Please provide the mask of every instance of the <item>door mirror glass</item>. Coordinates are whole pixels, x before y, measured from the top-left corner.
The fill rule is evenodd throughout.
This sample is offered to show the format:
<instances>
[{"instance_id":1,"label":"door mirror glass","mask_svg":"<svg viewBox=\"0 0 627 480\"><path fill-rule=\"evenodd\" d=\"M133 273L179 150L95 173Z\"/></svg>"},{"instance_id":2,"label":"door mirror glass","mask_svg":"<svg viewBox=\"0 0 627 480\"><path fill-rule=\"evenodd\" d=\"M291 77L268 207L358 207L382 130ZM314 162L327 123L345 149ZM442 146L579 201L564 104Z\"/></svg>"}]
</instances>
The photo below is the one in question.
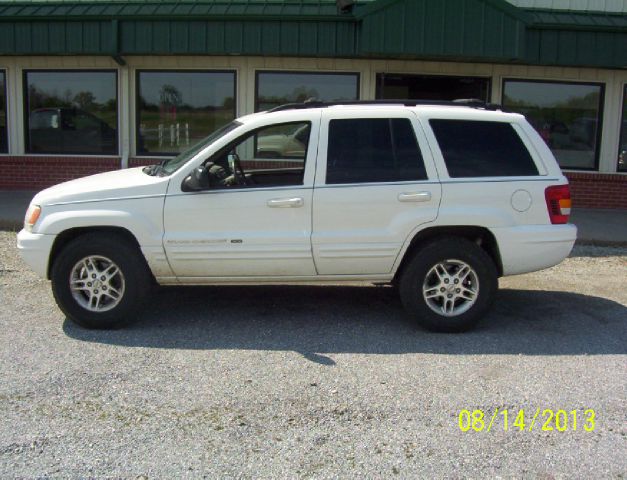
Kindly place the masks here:
<instances>
[{"instance_id":1,"label":"door mirror glass","mask_svg":"<svg viewBox=\"0 0 627 480\"><path fill-rule=\"evenodd\" d=\"M208 189L210 186L209 176L209 172L206 166L199 166L189 175L184 179L181 187L183 191L199 191Z\"/></svg>"}]
</instances>

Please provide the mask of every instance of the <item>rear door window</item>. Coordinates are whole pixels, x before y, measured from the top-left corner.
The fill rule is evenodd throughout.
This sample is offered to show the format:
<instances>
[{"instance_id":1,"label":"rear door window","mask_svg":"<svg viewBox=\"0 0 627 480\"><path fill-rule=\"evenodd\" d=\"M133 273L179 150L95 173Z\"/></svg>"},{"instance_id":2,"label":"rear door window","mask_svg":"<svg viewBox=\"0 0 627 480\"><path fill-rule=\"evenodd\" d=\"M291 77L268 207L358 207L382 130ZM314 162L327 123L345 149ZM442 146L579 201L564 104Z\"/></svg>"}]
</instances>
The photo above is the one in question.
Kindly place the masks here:
<instances>
[{"instance_id":1,"label":"rear door window","mask_svg":"<svg viewBox=\"0 0 627 480\"><path fill-rule=\"evenodd\" d=\"M511 124L500 122L441 119L431 119L429 122L437 140L448 171L449 177L455 178L507 176L533 176L538 175L538 170L528 150Z\"/></svg>"},{"instance_id":2,"label":"rear door window","mask_svg":"<svg viewBox=\"0 0 627 480\"><path fill-rule=\"evenodd\" d=\"M427 178L423 159L410 120L403 118L371 118L367 119L339 119L331 120L329 126L326 184L340 184L409 181L423 180Z\"/></svg>"}]
</instances>

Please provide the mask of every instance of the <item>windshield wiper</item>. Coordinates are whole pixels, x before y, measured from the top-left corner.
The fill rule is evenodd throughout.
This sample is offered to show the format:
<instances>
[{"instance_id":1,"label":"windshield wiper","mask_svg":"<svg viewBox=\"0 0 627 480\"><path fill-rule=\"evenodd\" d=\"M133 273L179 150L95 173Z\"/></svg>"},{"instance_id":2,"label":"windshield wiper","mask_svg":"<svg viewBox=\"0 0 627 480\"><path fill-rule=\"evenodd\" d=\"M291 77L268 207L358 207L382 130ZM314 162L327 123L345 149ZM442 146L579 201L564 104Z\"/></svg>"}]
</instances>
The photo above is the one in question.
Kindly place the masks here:
<instances>
[{"instance_id":1,"label":"windshield wiper","mask_svg":"<svg viewBox=\"0 0 627 480\"><path fill-rule=\"evenodd\" d=\"M168 159L164 159L158 164L150 165L143 168L143 172L151 176L159 176L163 173L165 164L167 160Z\"/></svg>"}]
</instances>

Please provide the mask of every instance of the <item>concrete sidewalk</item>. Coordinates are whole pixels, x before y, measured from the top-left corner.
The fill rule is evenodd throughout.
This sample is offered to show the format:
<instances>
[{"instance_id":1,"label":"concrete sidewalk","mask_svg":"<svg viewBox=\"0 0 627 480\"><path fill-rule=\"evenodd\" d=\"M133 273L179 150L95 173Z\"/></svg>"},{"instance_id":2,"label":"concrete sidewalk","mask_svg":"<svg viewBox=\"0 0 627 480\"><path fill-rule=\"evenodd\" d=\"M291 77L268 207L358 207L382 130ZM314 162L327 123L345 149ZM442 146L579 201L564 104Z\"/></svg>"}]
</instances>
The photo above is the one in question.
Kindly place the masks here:
<instances>
[{"instance_id":1,"label":"concrete sidewalk","mask_svg":"<svg viewBox=\"0 0 627 480\"><path fill-rule=\"evenodd\" d=\"M569 222L578 226L578 243L583 244L612 245L618 245L627 246L627 210L601 209L578 209L574 208Z\"/></svg>"},{"instance_id":2,"label":"concrete sidewalk","mask_svg":"<svg viewBox=\"0 0 627 480\"><path fill-rule=\"evenodd\" d=\"M578 226L578 242L605 245L627 245L627 210L593 209L574 209L570 221ZM0 191L0 229L17 230L21 228L26 210L30 201L36 192L30 191Z\"/></svg>"},{"instance_id":3,"label":"concrete sidewalk","mask_svg":"<svg viewBox=\"0 0 627 480\"><path fill-rule=\"evenodd\" d=\"M14 191L0 190L0 229L7 230L17 230L22 228L23 223L26 211L31 200L37 191Z\"/></svg>"}]
</instances>

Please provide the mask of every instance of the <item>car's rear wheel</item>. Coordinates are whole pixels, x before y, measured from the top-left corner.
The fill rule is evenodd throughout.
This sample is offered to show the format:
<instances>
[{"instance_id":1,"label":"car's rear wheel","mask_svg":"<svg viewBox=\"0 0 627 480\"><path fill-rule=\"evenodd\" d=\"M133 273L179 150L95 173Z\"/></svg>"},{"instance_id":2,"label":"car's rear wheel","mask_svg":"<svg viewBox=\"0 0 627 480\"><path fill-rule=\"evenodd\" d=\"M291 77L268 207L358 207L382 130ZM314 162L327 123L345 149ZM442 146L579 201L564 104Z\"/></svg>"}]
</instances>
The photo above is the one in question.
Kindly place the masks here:
<instances>
[{"instance_id":1,"label":"car's rear wheel","mask_svg":"<svg viewBox=\"0 0 627 480\"><path fill-rule=\"evenodd\" d=\"M56 302L64 313L77 324L87 328L115 328L134 320L136 311L150 289L150 274L140 251L124 238L118 235L103 232L85 234L73 240L64 247L54 261L51 272L52 289Z\"/></svg>"},{"instance_id":2,"label":"car's rear wheel","mask_svg":"<svg viewBox=\"0 0 627 480\"><path fill-rule=\"evenodd\" d=\"M478 245L464 238L444 237L433 240L418 251L402 272L399 283L399 291L405 308L419 324L432 331L451 332L458 332L470 329L484 316L492 303L498 288L498 274L492 258Z\"/></svg>"}]
</instances>

